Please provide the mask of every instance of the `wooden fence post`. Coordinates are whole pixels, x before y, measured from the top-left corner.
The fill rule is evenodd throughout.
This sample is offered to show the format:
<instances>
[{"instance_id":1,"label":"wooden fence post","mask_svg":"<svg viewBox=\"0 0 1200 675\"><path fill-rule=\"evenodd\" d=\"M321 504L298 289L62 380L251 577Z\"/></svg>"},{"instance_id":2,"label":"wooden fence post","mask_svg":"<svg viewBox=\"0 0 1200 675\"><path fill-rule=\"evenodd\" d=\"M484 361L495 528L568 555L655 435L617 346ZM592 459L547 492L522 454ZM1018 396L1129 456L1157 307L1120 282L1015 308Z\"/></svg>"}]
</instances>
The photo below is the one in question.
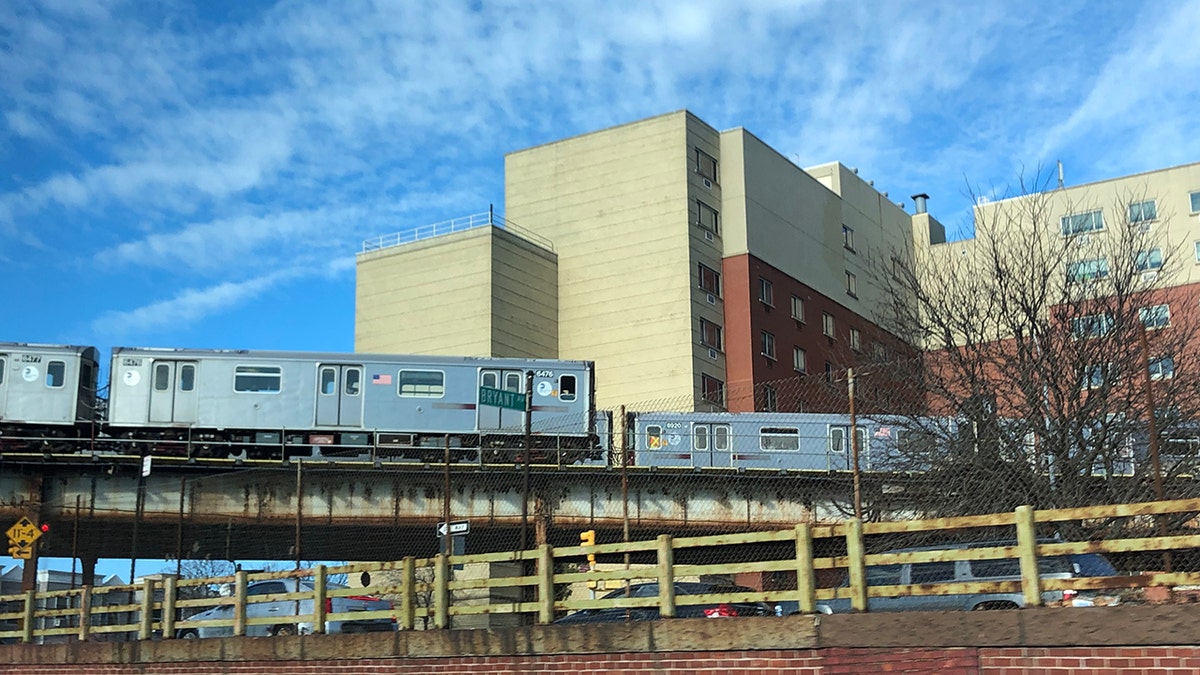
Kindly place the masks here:
<instances>
[{"instance_id":1,"label":"wooden fence post","mask_svg":"<svg viewBox=\"0 0 1200 675\"><path fill-rule=\"evenodd\" d=\"M1037 559L1037 547L1036 532L1034 522L1034 512L1032 506L1022 505L1017 508L1015 514L1023 597L1026 607L1036 607L1042 605L1040 577Z\"/></svg>"},{"instance_id":2,"label":"wooden fence post","mask_svg":"<svg viewBox=\"0 0 1200 675\"><path fill-rule=\"evenodd\" d=\"M174 575L165 577L161 618L162 624L162 638L167 639L175 638L175 632L177 589L177 584L178 578Z\"/></svg>"},{"instance_id":3,"label":"wooden fence post","mask_svg":"<svg viewBox=\"0 0 1200 675\"><path fill-rule=\"evenodd\" d=\"M539 610L538 623L547 624L552 622L554 614L554 568L552 547L548 544L541 544L538 548L538 560L537 564Z\"/></svg>"},{"instance_id":4,"label":"wooden fence post","mask_svg":"<svg viewBox=\"0 0 1200 675\"><path fill-rule=\"evenodd\" d=\"M153 627L153 614L155 583L153 578L144 578L142 585L142 596L140 606L140 617L138 635L138 641L151 640Z\"/></svg>"},{"instance_id":5,"label":"wooden fence post","mask_svg":"<svg viewBox=\"0 0 1200 675\"><path fill-rule=\"evenodd\" d=\"M320 564L314 569L313 582L314 588L313 592L312 629L313 634L325 634L327 585L326 565Z\"/></svg>"},{"instance_id":6,"label":"wooden fence post","mask_svg":"<svg viewBox=\"0 0 1200 675\"><path fill-rule=\"evenodd\" d=\"M243 636L246 634L248 573L240 570L235 573L235 588L233 601L234 607L234 620L232 632L233 636Z\"/></svg>"},{"instance_id":7,"label":"wooden fence post","mask_svg":"<svg viewBox=\"0 0 1200 675\"><path fill-rule=\"evenodd\" d=\"M449 593L448 589L449 577L449 571L448 556L440 553L435 557L434 600L435 611L434 622L435 627L440 629L449 628Z\"/></svg>"},{"instance_id":8,"label":"wooden fence post","mask_svg":"<svg viewBox=\"0 0 1200 675\"><path fill-rule=\"evenodd\" d=\"M668 534L658 535L657 542L657 573L659 589L660 616L664 618L673 618L675 614L675 592L673 576L673 537Z\"/></svg>"},{"instance_id":9,"label":"wooden fence post","mask_svg":"<svg viewBox=\"0 0 1200 675\"><path fill-rule=\"evenodd\" d=\"M25 596L24 613L22 627L22 643L32 643L34 632L34 620L36 608L36 590L27 590Z\"/></svg>"},{"instance_id":10,"label":"wooden fence post","mask_svg":"<svg viewBox=\"0 0 1200 675\"><path fill-rule=\"evenodd\" d=\"M415 570L415 560L411 555L402 559L401 570L401 591L399 619L401 630L412 630L415 626L415 611L414 613L416 591Z\"/></svg>"},{"instance_id":11,"label":"wooden fence post","mask_svg":"<svg viewBox=\"0 0 1200 675\"><path fill-rule=\"evenodd\" d=\"M812 526L808 523L798 523L795 527L796 545L796 561L797 589L799 593L799 609L801 613L812 613L816 611L815 588L815 571L814 566Z\"/></svg>"},{"instance_id":12,"label":"wooden fence post","mask_svg":"<svg viewBox=\"0 0 1200 675\"><path fill-rule=\"evenodd\" d=\"M92 594L92 587L86 585L81 588L80 596L78 638L82 642L88 641L90 636L91 620Z\"/></svg>"},{"instance_id":13,"label":"wooden fence post","mask_svg":"<svg viewBox=\"0 0 1200 675\"><path fill-rule=\"evenodd\" d=\"M848 563L848 574L849 578L852 608L858 611L868 611L868 593L866 577L865 557L862 530L862 523L860 519L854 518L845 522L845 532Z\"/></svg>"}]
</instances>

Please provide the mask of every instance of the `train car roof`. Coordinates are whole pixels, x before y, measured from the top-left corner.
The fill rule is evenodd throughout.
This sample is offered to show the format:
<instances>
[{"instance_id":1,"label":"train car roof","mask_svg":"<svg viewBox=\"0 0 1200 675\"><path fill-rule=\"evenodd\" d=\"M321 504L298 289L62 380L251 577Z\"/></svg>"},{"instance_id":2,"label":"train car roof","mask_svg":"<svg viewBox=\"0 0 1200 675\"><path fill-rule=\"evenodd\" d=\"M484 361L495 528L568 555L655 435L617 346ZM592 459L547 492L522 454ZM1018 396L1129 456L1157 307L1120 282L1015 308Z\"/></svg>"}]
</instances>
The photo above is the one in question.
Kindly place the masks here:
<instances>
[{"instance_id":1,"label":"train car roof","mask_svg":"<svg viewBox=\"0 0 1200 675\"><path fill-rule=\"evenodd\" d=\"M594 362L583 360L548 359L536 359L513 357L488 357L437 355L405 355L397 354L257 350L132 347L113 347L112 352L113 358L133 355L149 357L178 357L240 359L255 358L264 359L343 362L351 361L401 363L468 365L482 367L543 367L548 369L569 365L590 368Z\"/></svg>"},{"instance_id":2,"label":"train car roof","mask_svg":"<svg viewBox=\"0 0 1200 675\"><path fill-rule=\"evenodd\" d=\"M42 343L10 342L0 342L0 351L11 351L15 349L35 350L65 352L80 354L90 353L94 354L93 358L98 357L99 352L95 347L84 345L65 345Z\"/></svg>"}]
</instances>

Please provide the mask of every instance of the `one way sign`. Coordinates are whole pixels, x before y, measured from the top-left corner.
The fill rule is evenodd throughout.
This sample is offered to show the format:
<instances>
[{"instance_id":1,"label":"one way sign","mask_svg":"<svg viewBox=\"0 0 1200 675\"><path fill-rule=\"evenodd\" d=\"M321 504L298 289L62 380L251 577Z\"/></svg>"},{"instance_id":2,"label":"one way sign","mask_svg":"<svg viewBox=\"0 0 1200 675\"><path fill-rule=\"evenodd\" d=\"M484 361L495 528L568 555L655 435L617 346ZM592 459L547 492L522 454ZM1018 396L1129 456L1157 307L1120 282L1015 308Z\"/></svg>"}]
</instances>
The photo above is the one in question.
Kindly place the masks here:
<instances>
[{"instance_id":1,"label":"one way sign","mask_svg":"<svg viewBox=\"0 0 1200 675\"><path fill-rule=\"evenodd\" d=\"M456 521L448 523L444 522L439 523L437 529L438 536L446 536L448 532L451 535L464 535L469 533L470 529L470 525L469 521Z\"/></svg>"}]
</instances>

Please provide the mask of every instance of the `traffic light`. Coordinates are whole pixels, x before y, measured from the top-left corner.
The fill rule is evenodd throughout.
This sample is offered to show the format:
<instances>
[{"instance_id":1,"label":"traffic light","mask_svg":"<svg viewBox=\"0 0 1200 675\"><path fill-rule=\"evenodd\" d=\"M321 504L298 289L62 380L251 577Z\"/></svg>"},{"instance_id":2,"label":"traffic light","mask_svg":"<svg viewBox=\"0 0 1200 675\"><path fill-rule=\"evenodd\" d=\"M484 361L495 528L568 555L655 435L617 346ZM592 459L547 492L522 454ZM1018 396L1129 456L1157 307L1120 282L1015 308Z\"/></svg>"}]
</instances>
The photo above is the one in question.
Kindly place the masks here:
<instances>
[{"instance_id":1,"label":"traffic light","mask_svg":"<svg viewBox=\"0 0 1200 675\"><path fill-rule=\"evenodd\" d=\"M596 534L595 530L588 530L580 533L579 538L580 536L581 545L588 546L594 546L596 542ZM596 560L595 553L589 553L587 556L589 567L594 567Z\"/></svg>"}]
</instances>

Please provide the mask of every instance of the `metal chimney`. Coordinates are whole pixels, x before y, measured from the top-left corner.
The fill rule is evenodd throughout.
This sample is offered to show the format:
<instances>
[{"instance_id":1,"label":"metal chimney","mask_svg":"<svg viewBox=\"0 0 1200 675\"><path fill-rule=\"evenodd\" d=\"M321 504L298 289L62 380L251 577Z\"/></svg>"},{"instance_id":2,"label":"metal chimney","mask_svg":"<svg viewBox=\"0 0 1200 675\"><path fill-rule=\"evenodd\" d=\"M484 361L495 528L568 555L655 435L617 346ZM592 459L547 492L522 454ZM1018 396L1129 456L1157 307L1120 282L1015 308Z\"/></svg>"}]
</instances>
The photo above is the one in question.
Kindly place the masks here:
<instances>
[{"instance_id":1,"label":"metal chimney","mask_svg":"<svg viewBox=\"0 0 1200 675\"><path fill-rule=\"evenodd\" d=\"M924 214L927 210L927 205L926 203L930 196L924 193L913 195L910 197L914 200L915 214Z\"/></svg>"}]
</instances>

